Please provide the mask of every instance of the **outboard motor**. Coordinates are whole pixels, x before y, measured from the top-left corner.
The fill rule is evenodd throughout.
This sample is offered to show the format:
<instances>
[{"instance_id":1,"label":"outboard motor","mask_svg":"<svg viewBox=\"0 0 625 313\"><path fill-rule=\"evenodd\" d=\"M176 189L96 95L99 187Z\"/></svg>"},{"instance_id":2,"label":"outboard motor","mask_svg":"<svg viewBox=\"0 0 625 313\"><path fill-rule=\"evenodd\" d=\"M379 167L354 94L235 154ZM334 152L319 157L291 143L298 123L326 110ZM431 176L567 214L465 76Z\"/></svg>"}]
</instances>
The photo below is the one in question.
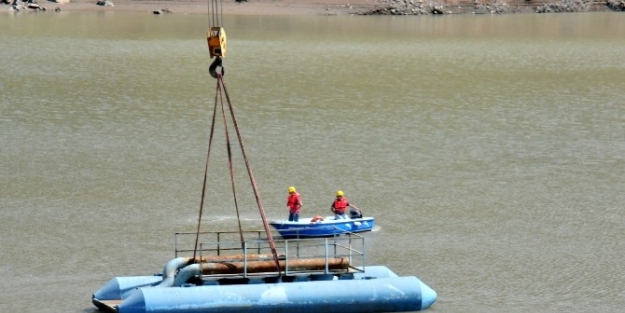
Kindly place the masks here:
<instances>
[{"instance_id":1,"label":"outboard motor","mask_svg":"<svg viewBox=\"0 0 625 313\"><path fill-rule=\"evenodd\" d=\"M350 208L349 214L351 219L362 218L363 216L361 211L357 209L353 208Z\"/></svg>"}]
</instances>

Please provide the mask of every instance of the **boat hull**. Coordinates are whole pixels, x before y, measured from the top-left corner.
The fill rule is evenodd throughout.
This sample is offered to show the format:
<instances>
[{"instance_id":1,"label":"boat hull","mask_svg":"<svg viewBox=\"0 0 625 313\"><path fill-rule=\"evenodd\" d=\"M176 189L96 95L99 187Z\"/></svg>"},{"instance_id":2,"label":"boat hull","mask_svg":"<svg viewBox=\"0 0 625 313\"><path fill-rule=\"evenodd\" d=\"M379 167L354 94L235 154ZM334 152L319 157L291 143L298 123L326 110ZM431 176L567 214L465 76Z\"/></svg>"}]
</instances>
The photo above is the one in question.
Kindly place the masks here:
<instances>
[{"instance_id":1,"label":"boat hull","mask_svg":"<svg viewBox=\"0 0 625 313\"><path fill-rule=\"evenodd\" d=\"M142 313L146 312L161 313L234 313L297 312L356 313L365 311L370 312L394 312L417 311L426 309L436 301L436 293L414 276L370 279L262 284L212 286L196 286L161 288L141 288L132 293L129 297L114 307L118 313Z\"/></svg>"},{"instance_id":2,"label":"boat hull","mask_svg":"<svg viewBox=\"0 0 625 313\"><path fill-rule=\"evenodd\" d=\"M296 222L281 220L271 221L269 224L284 238L328 237L348 233L354 233L370 231L374 228L375 221L373 217L367 217L352 219L340 219L336 220L333 216L327 216L322 221L312 222L312 218L303 218Z\"/></svg>"}]
</instances>

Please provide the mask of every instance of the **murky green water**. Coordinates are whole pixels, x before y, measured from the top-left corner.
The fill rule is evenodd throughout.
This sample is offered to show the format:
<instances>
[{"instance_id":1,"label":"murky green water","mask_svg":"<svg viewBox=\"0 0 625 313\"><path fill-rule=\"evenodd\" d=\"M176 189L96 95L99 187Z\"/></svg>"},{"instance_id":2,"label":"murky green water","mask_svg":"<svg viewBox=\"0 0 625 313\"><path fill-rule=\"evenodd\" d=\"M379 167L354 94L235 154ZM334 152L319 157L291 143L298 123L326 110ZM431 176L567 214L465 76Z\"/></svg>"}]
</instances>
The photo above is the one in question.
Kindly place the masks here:
<instances>
[{"instance_id":1,"label":"murky green water","mask_svg":"<svg viewBox=\"0 0 625 313\"><path fill-rule=\"evenodd\" d=\"M224 22L229 38L225 78L268 218L286 218L286 188L293 184L303 196L305 216L327 213L335 189L343 189L353 203L375 217L380 229L368 235L368 264L385 264L400 275L416 275L439 293L431 312L618 312L625 305L623 253L625 189L625 94L625 20L621 13L414 17L228 17ZM48 13L44 14L0 14L0 261L0 312L87 312L92 312L91 293L114 276L158 273L173 254L173 232L195 230L216 81L207 73L206 16L129 13ZM206 228L221 229L235 226L223 137L218 137L211 165ZM242 162L235 165L245 226L261 227Z\"/></svg>"}]
</instances>

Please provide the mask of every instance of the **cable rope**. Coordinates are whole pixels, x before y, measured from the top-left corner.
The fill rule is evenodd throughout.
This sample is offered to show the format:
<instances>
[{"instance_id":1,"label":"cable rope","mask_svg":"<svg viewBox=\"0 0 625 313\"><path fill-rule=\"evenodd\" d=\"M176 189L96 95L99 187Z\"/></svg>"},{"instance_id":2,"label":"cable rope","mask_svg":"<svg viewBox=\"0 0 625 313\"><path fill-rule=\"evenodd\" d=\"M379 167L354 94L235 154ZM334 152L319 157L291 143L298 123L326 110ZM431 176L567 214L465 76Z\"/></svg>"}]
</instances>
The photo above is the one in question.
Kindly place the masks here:
<instances>
[{"instance_id":1,"label":"cable rope","mask_svg":"<svg viewBox=\"0 0 625 313\"><path fill-rule=\"evenodd\" d=\"M231 121L234 127L247 171L253 190L256 201L276 267L278 273L280 277L282 276L279 260L271 231L266 216L264 208L246 151L230 98L223 80L224 72L222 60L226 52L226 35L224 29L221 27L223 11L222 0L208 0L208 18L210 26L207 36L210 57L215 59L209 67L209 74L217 80L214 105L204 174L195 244L193 256L193 260L196 260L201 230L201 224L204 207L205 198L208 187L208 168L212 144L214 137L216 118L218 106L220 107L224 128L231 186L237 219L240 239L242 248L245 248L245 242L236 192L236 187L234 171L232 147L228 127L228 121L226 115L224 104L224 94L230 114ZM221 70L217 71L220 66Z\"/></svg>"}]
</instances>

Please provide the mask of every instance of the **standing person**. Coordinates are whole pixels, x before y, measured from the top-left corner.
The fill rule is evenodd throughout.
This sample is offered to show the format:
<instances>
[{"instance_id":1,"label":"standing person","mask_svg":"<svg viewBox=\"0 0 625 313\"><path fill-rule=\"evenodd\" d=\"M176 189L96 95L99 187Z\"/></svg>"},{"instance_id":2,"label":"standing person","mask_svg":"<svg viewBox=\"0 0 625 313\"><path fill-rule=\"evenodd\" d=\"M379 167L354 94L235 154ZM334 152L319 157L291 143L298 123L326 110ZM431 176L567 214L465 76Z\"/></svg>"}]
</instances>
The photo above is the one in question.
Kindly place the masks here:
<instances>
[{"instance_id":1,"label":"standing person","mask_svg":"<svg viewBox=\"0 0 625 313\"><path fill-rule=\"evenodd\" d=\"M289 221L293 221L298 222L299 218L299 215L301 211L302 204L300 194L296 191L295 187L292 186L288 188L288 190L289 194L287 198L287 206L289 209Z\"/></svg>"},{"instance_id":2,"label":"standing person","mask_svg":"<svg viewBox=\"0 0 625 313\"><path fill-rule=\"evenodd\" d=\"M345 214L347 206L348 207L353 207L349 204L349 200L345 197L344 198L344 193L340 190L339 189L336 193L336 198L332 204L331 209L331 210L335 215L335 219L347 219L347 216Z\"/></svg>"}]
</instances>

